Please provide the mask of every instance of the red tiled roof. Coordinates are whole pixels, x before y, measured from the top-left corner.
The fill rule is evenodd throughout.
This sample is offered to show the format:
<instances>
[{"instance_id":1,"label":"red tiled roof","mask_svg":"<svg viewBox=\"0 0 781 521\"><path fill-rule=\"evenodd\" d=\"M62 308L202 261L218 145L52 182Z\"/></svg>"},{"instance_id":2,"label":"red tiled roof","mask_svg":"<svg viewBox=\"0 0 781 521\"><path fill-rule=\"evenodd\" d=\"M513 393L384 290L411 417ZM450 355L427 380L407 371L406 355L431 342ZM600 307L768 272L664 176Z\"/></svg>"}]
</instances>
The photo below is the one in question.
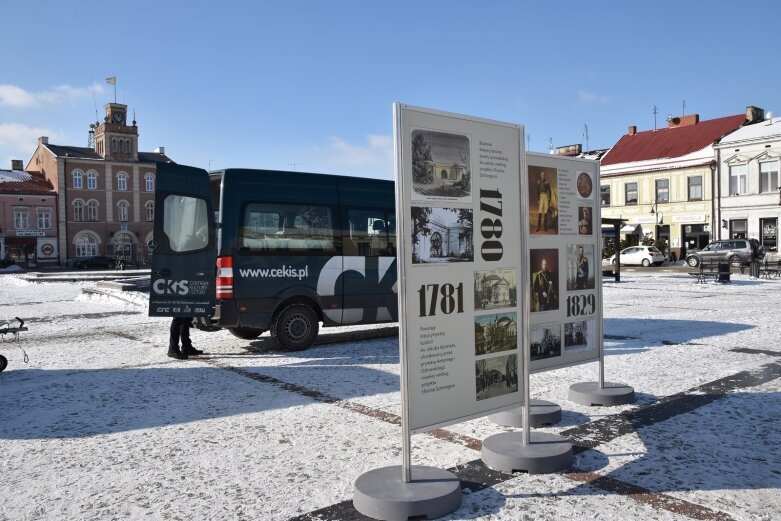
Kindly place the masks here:
<instances>
[{"instance_id":1,"label":"red tiled roof","mask_svg":"<svg viewBox=\"0 0 781 521\"><path fill-rule=\"evenodd\" d=\"M3 180L0 184L0 194L14 194L37 195L56 195L53 186L49 180L32 175L29 179L15 180Z\"/></svg>"},{"instance_id":2,"label":"red tiled roof","mask_svg":"<svg viewBox=\"0 0 781 521\"><path fill-rule=\"evenodd\" d=\"M742 126L746 121L745 113L715 119L702 121L693 125L638 132L634 135L624 135L600 161L603 166L621 163L680 157L700 150L712 144L725 135Z\"/></svg>"}]
</instances>

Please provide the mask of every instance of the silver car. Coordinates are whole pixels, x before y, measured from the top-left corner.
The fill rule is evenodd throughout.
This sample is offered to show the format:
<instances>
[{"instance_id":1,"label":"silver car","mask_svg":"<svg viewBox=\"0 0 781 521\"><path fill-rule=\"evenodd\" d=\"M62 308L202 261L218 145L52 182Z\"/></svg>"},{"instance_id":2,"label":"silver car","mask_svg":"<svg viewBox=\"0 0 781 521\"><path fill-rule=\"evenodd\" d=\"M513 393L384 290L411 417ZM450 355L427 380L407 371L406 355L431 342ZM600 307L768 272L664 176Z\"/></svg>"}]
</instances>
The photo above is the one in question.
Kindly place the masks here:
<instances>
[{"instance_id":1,"label":"silver car","mask_svg":"<svg viewBox=\"0 0 781 521\"><path fill-rule=\"evenodd\" d=\"M698 266L702 263L707 264L713 264L721 262L730 264L734 266L741 266L755 260L761 260L765 254L763 246L755 239L732 239L728 240L718 240L710 242L704 249L688 253L686 257L686 261L688 265L694 267Z\"/></svg>"}]
</instances>

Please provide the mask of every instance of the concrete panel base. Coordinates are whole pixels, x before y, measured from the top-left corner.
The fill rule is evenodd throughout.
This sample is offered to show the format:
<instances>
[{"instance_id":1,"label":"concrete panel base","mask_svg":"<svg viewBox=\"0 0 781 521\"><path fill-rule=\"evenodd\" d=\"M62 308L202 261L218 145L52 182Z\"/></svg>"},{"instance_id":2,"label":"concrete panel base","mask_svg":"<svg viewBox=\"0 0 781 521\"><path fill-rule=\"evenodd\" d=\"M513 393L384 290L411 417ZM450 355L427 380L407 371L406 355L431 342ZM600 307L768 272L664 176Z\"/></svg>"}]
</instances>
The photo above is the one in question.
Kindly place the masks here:
<instances>
[{"instance_id":1,"label":"concrete panel base","mask_svg":"<svg viewBox=\"0 0 781 521\"><path fill-rule=\"evenodd\" d=\"M583 382L570 385L568 396L570 401L583 405L592 406L611 406L622 405L635 402L634 388L623 384L605 382L603 388L599 388L598 382Z\"/></svg>"},{"instance_id":2,"label":"concrete panel base","mask_svg":"<svg viewBox=\"0 0 781 521\"><path fill-rule=\"evenodd\" d=\"M551 473L567 469L572 465L573 457L572 444L565 438L554 434L530 432L530 444L523 445L523 432L509 432L490 436L483 441L482 460L488 467L508 473L519 471L535 474Z\"/></svg>"},{"instance_id":3,"label":"concrete panel base","mask_svg":"<svg viewBox=\"0 0 781 521\"><path fill-rule=\"evenodd\" d=\"M354 485L353 505L359 513L374 519L393 521L407 521L410 517L432 519L444 516L458 509L461 503L461 488L459 478L446 470L433 467L415 465L411 466L411 481L407 483L403 482L403 468L399 465L374 469L359 476Z\"/></svg>"},{"instance_id":4,"label":"concrete panel base","mask_svg":"<svg viewBox=\"0 0 781 521\"><path fill-rule=\"evenodd\" d=\"M562 417L561 407L555 403L543 400L535 399L530 399L530 427L535 428L556 424L560 422ZM494 414L488 416L488 419L499 425L520 428L523 426L523 419L522 408L515 409Z\"/></svg>"}]
</instances>

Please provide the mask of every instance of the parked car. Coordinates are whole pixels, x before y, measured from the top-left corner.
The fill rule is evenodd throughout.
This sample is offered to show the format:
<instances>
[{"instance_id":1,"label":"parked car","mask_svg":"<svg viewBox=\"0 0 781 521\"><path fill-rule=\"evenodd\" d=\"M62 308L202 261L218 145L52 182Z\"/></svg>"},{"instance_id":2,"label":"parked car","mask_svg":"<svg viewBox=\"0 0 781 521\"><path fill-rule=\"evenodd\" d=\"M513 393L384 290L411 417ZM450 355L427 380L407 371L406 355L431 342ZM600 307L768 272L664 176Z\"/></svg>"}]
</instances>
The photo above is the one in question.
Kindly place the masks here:
<instances>
[{"instance_id":1,"label":"parked car","mask_svg":"<svg viewBox=\"0 0 781 521\"><path fill-rule=\"evenodd\" d=\"M765 253L764 248L757 239L730 239L712 241L702 250L687 253L686 261L689 266L696 267L703 263L707 264L723 262L728 263L734 266L742 266L754 260L763 260Z\"/></svg>"},{"instance_id":2,"label":"parked car","mask_svg":"<svg viewBox=\"0 0 781 521\"><path fill-rule=\"evenodd\" d=\"M660 266L665 260L664 256L660 250L653 246L644 246L640 245L626 248L620 251L620 257L621 265L637 265L648 266L652 265ZM616 263L615 254L609 258L611 265L615 266Z\"/></svg>"},{"instance_id":3,"label":"parked car","mask_svg":"<svg viewBox=\"0 0 781 521\"><path fill-rule=\"evenodd\" d=\"M89 268L102 268L113 269L117 267L117 260L115 257L107 256L89 256L76 259L73 264L73 266L80 269ZM138 268L138 263L134 261L126 259L122 259L122 262L124 269L133 268Z\"/></svg>"}]
</instances>

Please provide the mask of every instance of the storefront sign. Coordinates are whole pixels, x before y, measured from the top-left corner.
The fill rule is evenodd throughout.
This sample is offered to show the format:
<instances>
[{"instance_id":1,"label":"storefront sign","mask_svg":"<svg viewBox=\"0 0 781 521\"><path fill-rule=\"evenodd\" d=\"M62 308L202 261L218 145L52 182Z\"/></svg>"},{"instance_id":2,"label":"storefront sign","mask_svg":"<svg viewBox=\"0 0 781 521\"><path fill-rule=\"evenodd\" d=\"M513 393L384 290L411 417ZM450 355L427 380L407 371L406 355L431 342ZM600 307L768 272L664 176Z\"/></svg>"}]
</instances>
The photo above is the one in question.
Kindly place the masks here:
<instances>
[{"instance_id":1,"label":"storefront sign","mask_svg":"<svg viewBox=\"0 0 781 521\"><path fill-rule=\"evenodd\" d=\"M408 409L408 432L419 432L518 406L522 401L522 352L518 348L523 325L523 296L519 284L524 266L522 251L521 177L523 130L520 126L395 104L394 109L396 157L396 197L399 244L400 343L402 366L402 395Z\"/></svg>"},{"instance_id":2,"label":"storefront sign","mask_svg":"<svg viewBox=\"0 0 781 521\"><path fill-rule=\"evenodd\" d=\"M14 230L17 237L41 237L47 235L45 230L21 229Z\"/></svg>"},{"instance_id":3,"label":"storefront sign","mask_svg":"<svg viewBox=\"0 0 781 521\"><path fill-rule=\"evenodd\" d=\"M702 214L697 215L676 215L672 217L672 223L702 223L706 221L706 216Z\"/></svg>"}]
</instances>

